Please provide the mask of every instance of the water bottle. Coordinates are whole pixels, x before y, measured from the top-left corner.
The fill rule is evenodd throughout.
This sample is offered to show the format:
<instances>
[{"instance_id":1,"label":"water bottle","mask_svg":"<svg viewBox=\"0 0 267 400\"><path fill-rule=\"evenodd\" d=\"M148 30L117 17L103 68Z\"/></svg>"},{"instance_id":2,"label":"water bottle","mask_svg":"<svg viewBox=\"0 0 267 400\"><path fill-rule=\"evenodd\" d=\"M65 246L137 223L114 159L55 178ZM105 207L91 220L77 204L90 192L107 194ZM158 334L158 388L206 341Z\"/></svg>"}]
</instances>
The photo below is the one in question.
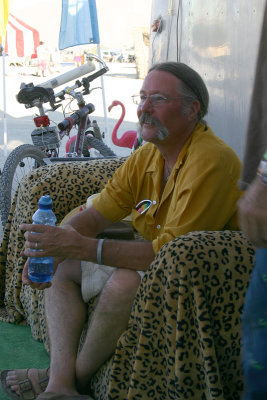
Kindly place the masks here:
<instances>
[{"instance_id":1,"label":"water bottle","mask_svg":"<svg viewBox=\"0 0 267 400\"><path fill-rule=\"evenodd\" d=\"M29 266L28 275L31 281L42 283L51 281L53 276L54 257L44 257L33 257L35 256L29 258ZM33 224L52 225L54 226L56 222L56 218L52 210L52 200L49 195L46 195L41 197L38 203L38 210L34 213L32 218ZM40 249L36 250L32 250L32 252L36 251L40 251ZM38 235L38 233L35 234Z\"/></svg>"}]
</instances>

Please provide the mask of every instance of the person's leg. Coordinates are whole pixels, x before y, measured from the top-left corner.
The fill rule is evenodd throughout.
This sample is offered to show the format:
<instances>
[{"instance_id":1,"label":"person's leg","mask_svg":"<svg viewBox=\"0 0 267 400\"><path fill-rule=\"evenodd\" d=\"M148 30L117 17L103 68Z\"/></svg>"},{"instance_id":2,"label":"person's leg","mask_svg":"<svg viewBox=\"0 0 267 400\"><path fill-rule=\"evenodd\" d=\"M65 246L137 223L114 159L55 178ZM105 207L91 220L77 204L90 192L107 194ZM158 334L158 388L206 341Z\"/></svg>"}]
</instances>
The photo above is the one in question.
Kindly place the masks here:
<instances>
[{"instance_id":1,"label":"person's leg","mask_svg":"<svg viewBox=\"0 0 267 400\"><path fill-rule=\"evenodd\" d=\"M86 316L86 306L82 299L80 286L81 274L80 262L72 260L67 260L58 266L57 272L53 279L51 288L45 290L45 306L50 342L50 351L51 357L49 375L49 382L46 391L53 392L58 392L66 394L73 394L77 393L75 383L75 366L79 342ZM6 381L10 388L19 394L19 374L14 370L9 372ZM40 393L41 389L38 383L38 374L36 369L29 369L28 374L29 379L36 392Z\"/></svg>"},{"instance_id":2,"label":"person's leg","mask_svg":"<svg viewBox=\"0 0 267 400\"><path fill-rule=\"evenodd\" d=\"M45 391L66 394L77 394L76 385L78 381L79 390L86 392L92 375L114 351L118 338L126 327L134 298L140 282L140 277L137 272L121 269L116 270L108 281L101 294L89 326L85 342L77 359L77 354L79 342L86 316L86 304L82 301L80 282L81 276L80 263L69 259L60 265L54 278L52 287L46 291L46 312L49 331L51 360L49 375L49 383ZM15 371L11 371L12 390L17 391L19 390ZM28 370L33 384L38 384L37 376L34 370Z\"/></svg>"},{"instance_id":3,"label":"person's leg","mask_svg":"<svg viewBox=\"0 0 267 400\"><path fill-rule=\"evenodd\" d=\"M90 379L94 372L111 356L115 349L117 341L123 331L127 326L128 321L135 295L141 280L139 274L135 271L123 269L117 269L110 278L102 291L98 302L90 323L82 350L78 356L76 366L76 375L79 389L83 392L87 391Z\"/></svg>"},{"instance_id":4,"label":"person's leg","mask_svg":"<svg viewBox=\"0 0 267 400\"><path fill-rule=\"evenodd\" d=\"M54 278L52 286L46 293L45 300L46 312L50 344L50 376L48 385L46 391L50 392L66 394L72 394L77 393L76 387L75 368L78 349L81 334L86 318L86 306L81 295L81 270L79 261L69 260L65 260L58 268Z\"/></svg>"}]
</instances>

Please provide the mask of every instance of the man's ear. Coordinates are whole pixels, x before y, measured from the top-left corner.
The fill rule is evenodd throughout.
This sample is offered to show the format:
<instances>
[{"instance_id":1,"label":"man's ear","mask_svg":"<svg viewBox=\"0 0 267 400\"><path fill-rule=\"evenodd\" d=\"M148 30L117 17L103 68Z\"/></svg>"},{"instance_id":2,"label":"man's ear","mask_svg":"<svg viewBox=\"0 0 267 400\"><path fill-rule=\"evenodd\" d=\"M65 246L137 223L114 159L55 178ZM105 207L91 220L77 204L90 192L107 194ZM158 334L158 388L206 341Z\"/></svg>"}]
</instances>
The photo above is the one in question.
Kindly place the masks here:
<instances>
[{"instance_id":1,"label":"man's ear","mask_svg":"<svg viewBox=\"0 0 267 400\"><path fill-rule=\"evenodd\" d=\"M200 109L200 104L198 100L194 100L191 104L190 108L190 112L188 113L188 117L190 121L194 121L197 117L198 113Z\"/></svg>"}]
</instances>

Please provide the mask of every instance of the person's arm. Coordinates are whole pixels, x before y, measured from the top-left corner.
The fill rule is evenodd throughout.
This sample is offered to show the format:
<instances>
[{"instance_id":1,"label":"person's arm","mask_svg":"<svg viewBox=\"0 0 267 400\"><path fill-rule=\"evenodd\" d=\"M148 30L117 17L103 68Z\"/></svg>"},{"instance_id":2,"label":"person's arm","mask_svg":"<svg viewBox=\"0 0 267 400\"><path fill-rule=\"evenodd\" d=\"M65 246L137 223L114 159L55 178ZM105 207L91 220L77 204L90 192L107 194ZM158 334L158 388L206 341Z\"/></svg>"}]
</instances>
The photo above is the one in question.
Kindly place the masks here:
<instances>
[{"instance_id":1,"label":"person's arm","mask_svg":"<svg viewBox=\"0 0 267 400\"><path fill-rule=\"evenodd\" d=\"M97 251L99 240L94 238L99 233L112 223L92 207L89 208L77 214L73 217L62 227L24 224L20 226L20 229L25 230L26 246L24 253L26 257L32 256L31 249L36 250L36 241L38 248L43 250L34 252L34 257L50 256L65 259L67 258L97 262ZM121 268L126 268L136 270L146 270L155 257L151 242L120 241L114 240L105 240L102 250L102 263L111 266Z\"/></svg>"},{"instance_id":2,"label":"person's arm","mask_svg":"<svg viewBox=\"0 0 267 400\"><path fill-rule=\"evenodd\" d=\"M242 198L238 201L239 219L241 228L249 240L257 247L263 247L267 248L267 185L263 183L262 178L258 176L252 183Z\"/></svg>"},{"instance_id":3,"label":"person's arm","mask_svg":"<svg viewBox=\"0 0 267 400\"><path fill-rule=\"evenodd\" d=\"M70 226L72 227L83 236L94 237L105 229L112 224L112 221L106 218L92 206L90 206L72 216L72 217L68 219L64 226L66 227Z\"/></svg>"}]
</instances>

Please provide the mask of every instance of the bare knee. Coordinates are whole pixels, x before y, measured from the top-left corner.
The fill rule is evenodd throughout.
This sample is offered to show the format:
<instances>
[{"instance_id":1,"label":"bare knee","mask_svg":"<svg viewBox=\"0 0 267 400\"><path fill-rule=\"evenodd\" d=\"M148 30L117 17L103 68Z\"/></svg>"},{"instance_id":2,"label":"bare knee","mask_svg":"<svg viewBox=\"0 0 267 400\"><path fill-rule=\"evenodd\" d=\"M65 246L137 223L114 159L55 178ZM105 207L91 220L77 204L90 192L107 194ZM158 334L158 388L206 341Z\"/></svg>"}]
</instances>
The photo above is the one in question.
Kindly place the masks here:
<instances>
[{"instance_id":1,"label":"bare knee","mask_svg":"<svg viewBox=\"0 0 267 400\"><path fill-rule=\"evenodd\" d=\"M141 279L139 274L135 271L126 269L116 269L112 275L108 282L108 285L113 285L111 286L119 292L125 292L132 291L136 292L137 289L140 284Z\"/></svg>"},{"instance_id":2,"label":"bare knee","mask_svg":"<svg viewBox=\"0 0 267 400\"><path fill-rule=\"evenodd\" d=\"M79 260L66 259L61 263L58 265L57 269L53 278L53 285L58 284L66 283L70 282L74 283L81 284L81 264Z\"/></svg>"},{"instance_id":3,"label":"bare knee","mask_svg":"<svg viewBox=\"0 0 267 400\"><path fill-rule=\"evenodd\" d=\"M121 304L125 304L132 303L137 291L141 281L140 275L136 271L124 269L117 269L112 275L105 286L102 292L100 300L105 303L108 308L113 307L116 303Z\"/></svg>"}]
</instances>

